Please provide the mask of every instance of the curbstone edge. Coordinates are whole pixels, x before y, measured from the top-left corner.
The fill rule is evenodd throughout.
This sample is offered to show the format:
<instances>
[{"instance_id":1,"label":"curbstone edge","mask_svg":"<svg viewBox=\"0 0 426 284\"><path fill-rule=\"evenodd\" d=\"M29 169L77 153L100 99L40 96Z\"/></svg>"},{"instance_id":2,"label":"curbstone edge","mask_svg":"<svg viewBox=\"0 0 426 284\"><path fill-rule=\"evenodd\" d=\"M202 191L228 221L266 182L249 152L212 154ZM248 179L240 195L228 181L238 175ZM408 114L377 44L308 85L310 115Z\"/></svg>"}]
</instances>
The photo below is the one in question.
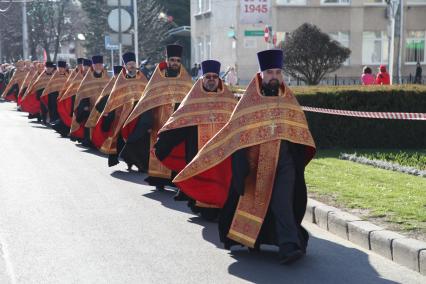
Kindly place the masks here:
<instances>
[{"instance_id":1,"label":"curbstone edge","mask_svg":"<svg viewBox=\"0 0 426 284\"><path fill-rule=\"evenodd\" d=\"M371 250L391 260L393 259L393 251L392 244L394 240L398 239L402 239L406 238L406 237L395 232L385 230L381 231L375 231L371 232L370 237L370 244Z\"/></svg>"},{"instance_id":2,"label":"curbstone edge","mask_svg":"<svg viewBox=\"0 0 426 284\"><path fill-rule=\"evenodd\" d=\"M362 219L346 212L338 211L334 211L336 212L329 212L328 217L328 230L334 234L335 234L343 238L348 240L349 239L348 232L348 223L350 222L357 221L361 221Z\"/></svg>"},{"instance_id":3,"label":"curbstone edge","mask_svg":"<svg viewBox=\"0 0 426 284\"><path fill-rule=\"evenodd\" d=\"M370 250L371 249L370 242L370 233L374 231L379 231L384 230L384 229L369 222L365 221L354 221L348 223L348 239L352 242L357 244L365 248Z\"/></svg>"},{"instance_id":4,"label":"curbstone edge","mask_svg":"<svg viewBox=\"0 0 426 284\"><path fill-rule=\"evenodd\" d=\"M412 239L398 239L394 240L392 244L393 250L393 260L399 264L409 268L416 271L420 272L420 267L422 263L422 270L423 268L423 264L419 256L424 254L420 252L426 250L426 243L418 240Z\"/></svg>"}]
</instances>

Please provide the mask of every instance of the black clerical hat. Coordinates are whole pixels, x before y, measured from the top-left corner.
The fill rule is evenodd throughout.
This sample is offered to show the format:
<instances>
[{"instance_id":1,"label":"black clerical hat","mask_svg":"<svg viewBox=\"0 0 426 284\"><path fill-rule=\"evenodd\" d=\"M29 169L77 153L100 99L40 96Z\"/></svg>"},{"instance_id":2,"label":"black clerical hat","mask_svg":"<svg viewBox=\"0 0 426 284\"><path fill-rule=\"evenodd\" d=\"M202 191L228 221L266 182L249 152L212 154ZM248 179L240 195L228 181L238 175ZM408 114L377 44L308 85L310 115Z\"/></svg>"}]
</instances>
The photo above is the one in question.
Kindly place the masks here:
<instances>
[{"instance_id":1,"label":"black clerical hat","mask_svg":"<svg viewBox=\"0 0 426 284\"><path fill-rule=\"evenodd\" d=\"M84 59L83 62L83 66L92 66L92 61L89 59Z\"/></svg>"},{"instance_id":2,"label":"black clerical hat","mask_svg":"<svg viewBox=\"0 0 426 284\"><path fill-rule=\"evenodd\" d=\"M123 67L119 65L117 65L113 67L113 69L114 75L118 75L121 71Z\"/></svg>"},{"instance_id":3,"label":"black clerical hat","mask_svg":"<svg viewBox=\"0 0 426 284\"><path fill-rule=\"evenodd\" d=\"M183 47L181 45L171 44L169 45L167 45L166 50L167 54L167 58L174 57L182 57Z\"/></svg>"},{"instance_id":4,"label":"black clerical hat","mask_svg":"<svg viewBox=\"0 0 426 284\"><path fill-rule=\"evenodd\" d=\"M124 64L126 64L131 61L132 61L136 62L136 58L135 53L131 52L128 52L124 54L123 53L122 58L124 62Z\"/></svg>"},{"instance_id":5,"label":"black clerical hat","mask_svg":"<svg viewBox=\"0 0 426 284\"><path fill-rule=\"evenodd\" d=\"M77 58L77 64L83 64L84 60L84 58Z\"/></svg>"},{"instance_id":6,"label":"black clerical hat","mask_svg":"<svg viewBox=\"0 0 426 284\"><path fill-rule=\"evenodd\" d=\"M52 68L54 68L54 66L53 62L48 61L45 63L45 67Z\"/></svg>"},{"instance_id":7,"label":"black clerical hat","mask_svg":"<svg viewBox=\"0 0 426 284\"><path fill-rule=\"evenodd\" d=\"M101 55L96 55L92 57L92 63L94 64L103 63L103 56Z\"/></svg>"},{"instance_id":8,"label":"black clerical hat","mask_svg":"<svg viewBox=\"0 0 426 284\"><path fill-rule=\"evenodd\" d=\"M260 71L264 71L268 69L282 69L283 65L283 51L278 49L270 49L272 50L267 50L257 53L260 70Z\"/></svg>"},{"instance_id":9,"label":"black clerical hat","mask_svg":"<svg viewBox=\"0 0 426 284\"><path fill-rule=\"evenodd\" d=\"M201 61L201 66L203 75L207 73L215 73L219 75L220 71L221 63L215 60L206 60L202 62Z\"/></svg>"},{"instance_id":10,"label":"black clerical hat","mask_svg":"<svg viewBox=\"0 0 426 284\"><path fill-rule=\"evenodd\" d=\"M58 67L66 68L66 62L64 61L58 61L57 64Z\"/></svg>"}]
</instances>

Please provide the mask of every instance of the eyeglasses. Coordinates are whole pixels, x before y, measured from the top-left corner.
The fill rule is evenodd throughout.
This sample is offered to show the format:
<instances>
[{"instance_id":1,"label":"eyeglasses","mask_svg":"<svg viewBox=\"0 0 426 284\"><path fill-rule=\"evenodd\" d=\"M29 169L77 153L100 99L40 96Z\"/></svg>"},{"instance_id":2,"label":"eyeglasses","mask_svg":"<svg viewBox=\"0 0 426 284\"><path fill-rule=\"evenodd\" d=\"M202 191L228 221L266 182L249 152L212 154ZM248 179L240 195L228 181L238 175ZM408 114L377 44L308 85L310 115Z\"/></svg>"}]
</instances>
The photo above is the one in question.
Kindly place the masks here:
<instances>
[{"instance_id":1,"label":"eyeglasses","mask_svg":"<svg viewBox=\"0 0 426 284\"><path fill-rule=\"evenodd\" d=\"M220 77L217 75L205 75L204 78L206 78L208 80L214 79L218 79Z\"/></svg>"},{"instance_id":2,"label":"eyeglasses","mask_svg":"<svg viewBox=\"0 0 426 284\"><path fill-rule=\"evenodd\" d=\"M169 61L172 62L179 62L177 63L181 62L181 59L177 58L169 58Z\"/></svg>"}]
</instances>

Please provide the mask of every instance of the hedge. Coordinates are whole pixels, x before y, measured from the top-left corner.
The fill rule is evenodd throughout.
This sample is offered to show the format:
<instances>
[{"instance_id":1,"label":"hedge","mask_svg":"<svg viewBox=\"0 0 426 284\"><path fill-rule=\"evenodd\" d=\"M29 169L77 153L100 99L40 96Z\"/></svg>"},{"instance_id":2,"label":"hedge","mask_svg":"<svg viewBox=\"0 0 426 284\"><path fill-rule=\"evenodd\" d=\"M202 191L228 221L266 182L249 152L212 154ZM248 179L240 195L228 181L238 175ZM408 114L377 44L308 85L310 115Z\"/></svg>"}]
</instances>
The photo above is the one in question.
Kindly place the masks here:
<instances>
[{"instance_id":1,"label":"hedge","mask_svg":"<svg viewBox=\"0 0 426 284\"><path fill-rule=\"evenodd\" d=\"M318 148L367 148L426 149L426 121L391 120L358 118L339 116L306 112L307 119ZM426 86L416 85L399 85L397 86L325 86L303 87L291 87L301 105L305 106L336 109L362 111L393 112L409 112L426 113Z\"/></svg>"}]
</instances>

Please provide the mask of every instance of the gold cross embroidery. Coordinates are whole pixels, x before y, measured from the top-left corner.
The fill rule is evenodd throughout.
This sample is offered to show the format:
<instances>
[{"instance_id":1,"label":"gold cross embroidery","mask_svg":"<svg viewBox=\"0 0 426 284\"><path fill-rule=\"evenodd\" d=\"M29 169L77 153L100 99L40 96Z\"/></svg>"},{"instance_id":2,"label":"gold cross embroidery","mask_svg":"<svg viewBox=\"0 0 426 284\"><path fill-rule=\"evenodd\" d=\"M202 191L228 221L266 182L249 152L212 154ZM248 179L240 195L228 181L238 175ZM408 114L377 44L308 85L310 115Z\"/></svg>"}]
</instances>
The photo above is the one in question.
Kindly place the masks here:
<instances>
[{"instance_id":1,"label":"gold cross embroidery","mask_svg":"<svg viewBox=\"0 0 426 284\"><path fill-rule=\"evenodd\" d=\"M209 116L209 118L212 124L214 122L216 117L215 116L213 113Z\"/></svg>"},{"instance_id":2,"label":"gold cross embroidery","mask_svg":"<svg viewBox=\"0 0 426 284\"><path fill-rule=\"evenodd\" d=\"M275 135L275 131L277 127L278 126L274 123L276 122L274 122L269 126L271 131L271 135Z\"/></svg>"}]
</instances>

